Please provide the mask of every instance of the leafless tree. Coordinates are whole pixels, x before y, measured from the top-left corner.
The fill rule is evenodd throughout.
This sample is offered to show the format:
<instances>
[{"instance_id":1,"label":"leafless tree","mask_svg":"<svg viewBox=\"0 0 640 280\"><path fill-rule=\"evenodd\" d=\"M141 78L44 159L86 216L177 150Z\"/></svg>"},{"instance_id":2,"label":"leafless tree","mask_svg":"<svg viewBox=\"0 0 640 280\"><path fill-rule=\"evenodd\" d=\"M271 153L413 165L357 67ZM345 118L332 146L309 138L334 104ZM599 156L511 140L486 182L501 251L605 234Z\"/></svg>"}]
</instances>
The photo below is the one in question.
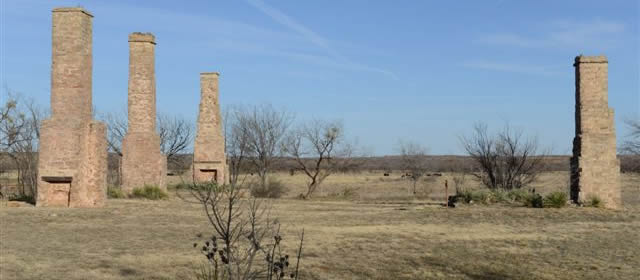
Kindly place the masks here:
<instances>
[{"instance_id":1,"label":"leafless tree","mask_svg":"<svg viewBox=\"0 0 640 280\"><path fill-rule=\"evenodd\" d=\"M246 170L246 162L249 155L249 135L248 128L235 118L242 116L242 113L237 113L236 108L224 112L223 123L223 127L225 138L225 153L229 170L229 182L233 185L243 185L245 177L240 177Z\"/></svg>"},{"instance_id":2,"label":"leafless tree","mask_svg":"<svg viewBox=\"0 0 640 280\"><path fill-rule=\"evenodd\" d=\"M490 135L486 124L479 123L474 126L474 133L470 136L464 136L460 137L461 143L468 154L476 163L481 172L473 173L486 187L493 189L503 189L510 190L524 187L535 181L542 170L544 166L545 158L547 153L540 151L539 145L536 137L531 137L525 138L522 131L512 129L509 125L505 125L504 129L495 135Z\"/></svg>"},{"instance_id":3,"label":"leafless tree","mask_svg":"<svg viewBox=\"0 0 640 280\"><path fill-rule=\"evenodd\" d=\"M640 172L640 120L627 119L625 123L631 132L627 135L627 139L623 143L620 150L624 154L629 155L628 162L628 169L634 172Z\"/></svg>"},{"instance_id":4,"label":"leafless tree","mask_svg":"<svg viewBox=\"0 0 640 280\"><path fill-rule=\"evenodd\" d=\"M183 118L161 113L157 113L157 132L160 137L160 144L161 150L167 157L169 161L178 154L186 151L193 140L194 134L194 126L187 120ZM121 114L108 113L101 116L101 118L108 126L107 140L110 151L122 156L121 144L127 132L128 124L126 114Z\"/></svg>"},{"instance_id":5,"label":"leafless tree","mask_svg":"<svg viewBox=\"0 0 640 280\"><path fill-rule=\"evenodd\" d=\"M40 128L41 122L46 116L46 111L42 109L31 99L25 99L5 88L7 102L0 107L0 157L7 157L13 163L13 167L17 171L18 187L19 195L25 197L32 197L36 194L37 182L37 153L40 134Z\"/></svg>"},{"instance_id":6,"label":"leafless tree","mask_svg":"<svg viewBox=\"0 0 640 280\"><path fill-rule=\"evenodd\" d=\"M282 149L284 153L294 159L299 169L301 169L308 178L307 189L306 194L301 196L308 199L326 178L346 165L351 161L354 150L353 146L345 140L344 128L341 122L337 121L331 121L313 120L289 132L282 143Z\"/></svg>"},{"instance_id":7,"label":"leafless tree","mask_svg":"<svg viewBox=\"0 0 640 280\"><path fill-rule=\"evenodd\" d=\"M122 179L121 177L122 173L122 142L127 132L127 112L123 110L119 113L112 113L100 114L99 117L106 125L107 129L107 135L106 139L108 148L108 152L117 155L115 164L109 165L108 172L108 182L110 185L117 186L121 185Z\"/></svg>"},{"instance_id":8,"label":"leafless tree","mask_svg":"<svg viewBox=\"0 0 640 280\"><path fill-rule=\"evenodd\" d=\"M127 115L125 111L118 113L107 113L100 116L107 126L107 141L109 152L115 153L122 158L122 142L127 132Z\"/></svg>"},{"instance_id":9,"label":"leafless tree","mask_svg":"<svg viewBox=\"0 0 640 280\"><path fill-rule=\"evenodd\" d=\"M417 184L422 177L425 173L427 169L427 163L426 161L427 149L418 143L401 141L399 143L398 150L401 156L403 170L407 173L404 175L411 179L413 188L413 194L416 195L416 188Z\"/></svg>"},{"instance_id":10,"label":"leafless tree","mask_svg":"<svg viewBox=\"0 0 640 280\"><path fill-rule=\"evenodd\" d=\"M232 112L234 124L233 125L236 135L242 135L245 141L247 158L255 170L260 179L260 183L264 188L267 184L267 177L272 168L274 163L279 160L281 143L293 119L289 113L283 110L278 110L268 104L263 104L249 107L240 107L234 108Z\"/></svg>"},{"instance_id":11,"label":"leafless tree","mask_svg":"<svg viewBox=\"0 0 640 280\"><path fill-rule=\"evenodd\" d=\"M161 143L161 150L167 157L168 162L175 162L177 155L187 150L193 141L194 137L194 127L192 123L183 118L176 116L170 116L166 114L158 114L157 121L157 128Z\"/></svg>"},{"instance_id":12,"label":"leafless tree","mask_svg":"<svg viewBox=\"0 0 640 280\"><path fill-rule=\"evenodd\" d=\"M160 146L162 153L166 155L168 163L179 163L179 154L187 151L193 141L195 130L193 125L187 120L183 118L160 113L157 116L157 132L160 137ZM113 184L119 184L121 181L121 174L122 142L127 132L128 124L126 111L119 113L106 113L99 116L107 124L107 142L109 151L118 155L118 168L115 175L117 179Z\"/></svg>"}]
</instances>

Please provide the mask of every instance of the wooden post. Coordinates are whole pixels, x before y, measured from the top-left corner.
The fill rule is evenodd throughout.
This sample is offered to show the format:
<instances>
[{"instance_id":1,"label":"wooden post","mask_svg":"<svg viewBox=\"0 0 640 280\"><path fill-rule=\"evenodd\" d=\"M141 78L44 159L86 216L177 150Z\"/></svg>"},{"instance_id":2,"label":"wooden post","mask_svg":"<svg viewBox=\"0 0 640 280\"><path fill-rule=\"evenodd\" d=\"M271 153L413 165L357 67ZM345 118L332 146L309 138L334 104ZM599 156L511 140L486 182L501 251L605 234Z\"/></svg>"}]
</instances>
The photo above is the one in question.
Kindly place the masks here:
<instances>
[{"instance_id":1,"label":"wooden post","mask_svg":"<svg viewBox=\"0 0 640 280\"><path fill-rule=\"evenodd\" d=\"M448 180L445 180L445 207L446 207L450 206L448 204L449 199L448 192Z\"/></svg>"}]
</instances>

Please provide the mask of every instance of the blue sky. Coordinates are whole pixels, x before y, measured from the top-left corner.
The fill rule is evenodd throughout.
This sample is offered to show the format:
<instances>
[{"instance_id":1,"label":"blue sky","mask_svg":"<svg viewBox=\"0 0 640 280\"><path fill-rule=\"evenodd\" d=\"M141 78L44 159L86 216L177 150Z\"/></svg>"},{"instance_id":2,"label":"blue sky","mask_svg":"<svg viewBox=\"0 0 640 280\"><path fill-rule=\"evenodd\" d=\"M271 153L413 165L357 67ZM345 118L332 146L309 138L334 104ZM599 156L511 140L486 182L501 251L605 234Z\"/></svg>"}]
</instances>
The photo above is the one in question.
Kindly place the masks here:
<instances>
[{"instance_id":1,"label":"blue sky","mask_svg":"<svg viewBox=\"0 0 640 280\"><path fill-rule=\"evenodd\" d=\"M539 137L541 143L557 154L570 154L574 128L574 78L573 59L577 54L593 55L606 54L609 59L609 105L615 109L618 143L628 132L622 123L625 118L639 118L640 100L639 0L604 1L328 1L259 1L90 1L0 0L1 17L0 82L6 87L31 97L44 106L49 103L51 50L51 8L59 6L82 6L94 15L93 28L93 102L99 112L122 112L126 106L128 69L128 34L132 32L152 32L156 37L157 111L178 114L195 121L199 100L199 72L220 71L221 105L269 103L294 113L298 120L317 118L343 120L348 134L374 154L393 154L400 139L426 145L432 154L462 154L457 136L468 131L475 122L484 121L494 128L500 128L507 122Z\"/></svg>"}]
</instances>

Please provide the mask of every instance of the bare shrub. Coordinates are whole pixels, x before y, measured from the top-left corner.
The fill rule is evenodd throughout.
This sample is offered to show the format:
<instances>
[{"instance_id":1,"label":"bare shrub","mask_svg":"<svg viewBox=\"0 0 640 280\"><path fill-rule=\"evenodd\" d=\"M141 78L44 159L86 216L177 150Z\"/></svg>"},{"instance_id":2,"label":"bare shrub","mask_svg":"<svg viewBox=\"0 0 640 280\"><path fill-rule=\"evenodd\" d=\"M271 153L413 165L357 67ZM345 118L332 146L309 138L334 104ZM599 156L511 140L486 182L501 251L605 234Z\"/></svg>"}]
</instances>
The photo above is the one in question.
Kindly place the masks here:
<instances>
[{"instance_id":1,"label":"bare shrub","mask_svg":"<svg viewBox=\"0 0 640 280\"><path fill-rule=\"evenodd\" d=\"M536 137L524 138L522 131L515 131L507 124L502 131L494 135L490 135L485 124L479 123L474 126L474 133L470 136L464 136L460 137L460 141L468 154L475 162L480 172L473 173L475 177L481 181L484 185L491 189L503 189L510 190L524 187L530 184L536 180L543 169L546 153L542 153L539 149L538 141Z\"/></svg>"},{"instance_id":2,"label":"bare shrub","mask_svg":"<svg viewBox=\"0 0 640 280\"><path fill-rule=\"evenodd\" d=\"M404 176L412 181L413 190L413 194L416 195L416 188L419 181L424 175L427 170L427 163L426 161L427 149L418 143L401 141L400 140L398 148L401 158L402 169L406 172Z\"/></svg>"},{"instance_id":3,"label":"bare shrub","mask_svg":"<svg viewBox=\"0 0 640 280\"><path fill-rule=\"evenodd\" d=\"M465 188L466 184L467 177L467 173L465 172L458 172L452 174L452 180L454 188L454 189L456 192L457 193Z\"/></svg>"},{"instance_id":4,"label":"bare shrub","mask_svg":"<svg viewBox=\"0 0 640 280\"><path fill-rule=\"evenodd\" d=\"M279 181L272 178L270 178L265 186L261 184L257 183L249 184L249 189L252 197L259 198L279 198L283 196L288 190L287 189L282 182Z\"/></svg>"},{"instance_id":5,"label":"bare shrub","mask_svg":"<svg viewBox=\"0 0 640 280\"><path fill-rule=\"evenodd\" d=\"M207 275L216 277L208 279L284 279L284 272L294 273L286 276L297 277L297 269L293 272L288 271L288 259L282 259L280 248L281 236L279 232L279 222L270 215L270 207L265 201L254 198L244 200L246 189L235 185L218 185L214 183L192 185L189 190L196 203L201 204L214 231L212 239L216 241L217 255L211 254L211 248L203 247L202 252L206 251L209 263L208 270L200 270L211 272ZM287 261L286 268L284 261Z\"/></svg>"}]
</instances>

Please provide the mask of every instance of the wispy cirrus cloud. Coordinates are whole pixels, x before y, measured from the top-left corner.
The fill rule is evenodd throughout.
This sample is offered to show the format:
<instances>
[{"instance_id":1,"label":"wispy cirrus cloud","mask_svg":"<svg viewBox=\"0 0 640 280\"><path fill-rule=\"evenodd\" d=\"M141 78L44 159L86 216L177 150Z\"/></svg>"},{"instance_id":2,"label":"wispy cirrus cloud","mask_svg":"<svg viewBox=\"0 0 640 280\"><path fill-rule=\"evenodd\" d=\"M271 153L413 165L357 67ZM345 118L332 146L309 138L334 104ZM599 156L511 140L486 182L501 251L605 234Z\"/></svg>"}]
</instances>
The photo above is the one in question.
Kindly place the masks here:
<instances>
[{"instance_id":1,"label":"wispy cirrus cloud","mask_svg":"<svg viewBox=\"0 0 640 280\"><path fill-rule=\"evenodd\" d=\"M346 57L332 47L327 39L305 26L295 20L274 7L267 5L263 0L247 0L248 3L278 23L290 29L305 38L313 44L325 51L333 62L329 61L318 56L314 56L298 54L292 54L292 57L302 57L306 59L311 58L312 61L321 61L326 64L331 64L337 67L359 71L365 71L378 73L386 75L396 80L399 79L397 75L391 71L380 68L357 63Z\"/></svg>"},{"instance_id":2,"label":"wispy cirrus cloud","mask_svg":"<svg viewBox=\"0 0 640 280\"><path fill-rule=\"evenodd\" d=\"M121 36L118 31L123 29L154 32L161 46L172 44L194 51L221 51L261 56L283 58L291 61L349 71L377 73L396 79L398 75L388 70L358 63L341 54L337 49L356 50L361 54L374 55L382 55L379 50L366 46L361 46L348 42L330 40L299 23L287 15L261 1L248 1L252 5L270 18L288 28L283 30L275 30L262 26L229 18L152 6L145 6L139 3L109 1L89 2L87 8L97 17L95 29L100 32L102 39L110 35ZM2 19L9 15L13 20L28 23L32 20L49 21L47 18L23 11L42 10L49 10L55 6L74 6L78 4L72 0L61 0L55 3L45 0L26 0L6 3L0 0L6 6L2 11ZM118 20L103 21L104 16L118 14ZM167 42L162 39L167 37L180 38L180 41ZM196 37L193 32L185 32L185 30L198 30Z\"/></svg>"},{"instance_id":3,"label":"wispy cirrus cloud","mask_svg":"<svg viewBox=\"0 0 640 280\"><path fill-rule=\"evenodd\" d=\"M473 69L493 71L525 74L529 74L547 76L553 76L561 74L561 70L562 66L547 66L524 64L515 63L509 62L495 61L476 59L477 60L472 60L462 63L462 66L466 68Z\"/></svg>"},{"instance_id":4,"label":"wispy cirrus cloud","mask_svg":"<svg viewBox=\"0 0 640 280\"><path fill-rule=\"evenodd\" d=\"M510 46L529 48L546 48L569 47L574 48L579 47L598 48L600 49L615 46L622 37L625 30L625 25L621 22L610 20L597 19L589 21L579 21L565 19L551 21L538 25L532 26L531 30L526 34L513 32L499 32L486 34L479 37L476 41L483 44Z\"/></svg>"}]
</instances>

